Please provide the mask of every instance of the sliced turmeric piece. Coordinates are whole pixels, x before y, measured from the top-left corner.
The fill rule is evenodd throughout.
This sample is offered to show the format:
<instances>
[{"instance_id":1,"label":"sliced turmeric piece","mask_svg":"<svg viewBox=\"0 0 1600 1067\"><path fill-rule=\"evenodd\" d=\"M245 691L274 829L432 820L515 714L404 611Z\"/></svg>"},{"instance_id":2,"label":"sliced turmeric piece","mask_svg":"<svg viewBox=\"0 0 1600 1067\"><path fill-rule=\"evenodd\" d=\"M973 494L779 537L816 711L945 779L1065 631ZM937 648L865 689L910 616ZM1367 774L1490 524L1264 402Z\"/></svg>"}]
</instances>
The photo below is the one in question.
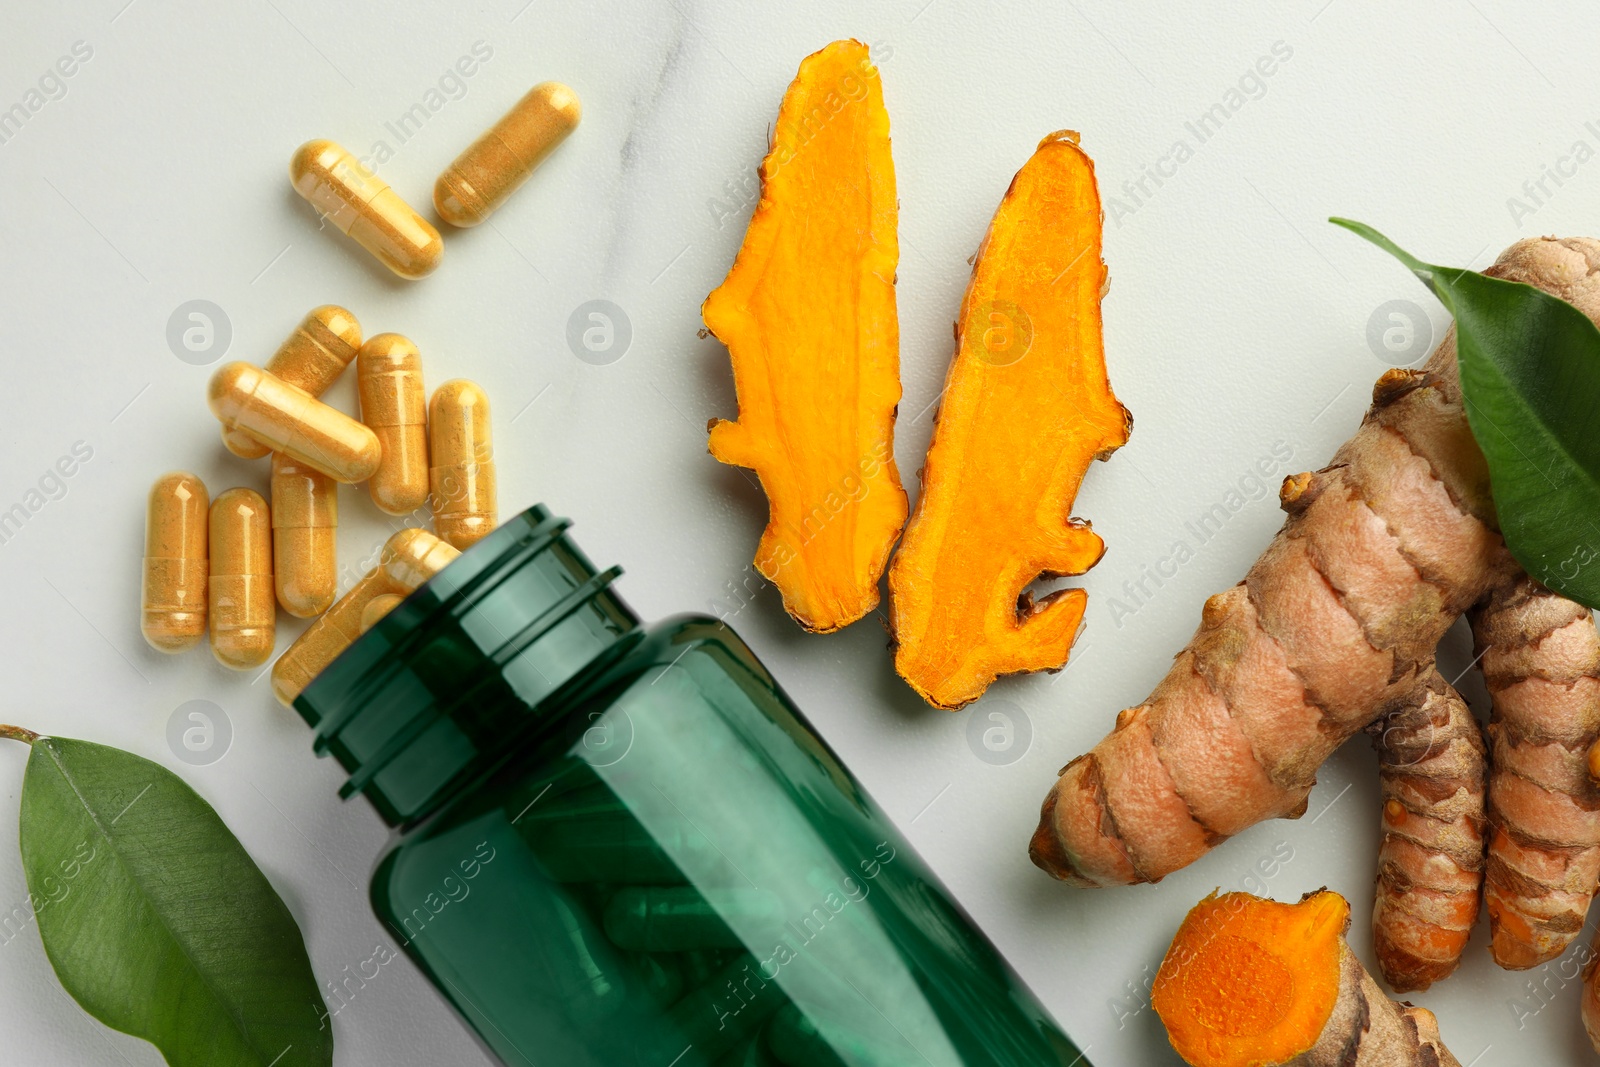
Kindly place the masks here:
<instances>
[{"instance_id":1,"label":"sliced turmeric piece","mask_svg":"<svg viewBox=\"0 0 1600 1067\"><path fill-rule=\"evenodd\" d=\"M1269 1067L1291 1063L1302 1067L1460 1067L1454 1056L1442 1045L1433 1013L1388 999L1350 949L1344 938L1350 919L1348 903L1339 894L1320 889L1292 906L1237 892L1209 896L1190 911L1173 940L1152 985L1152 1002L1175 1050L1193 1067Z\"/></svg>"},{"instance_id":2,"label":"sliced turmeric piece","mask_svg":"<svg viewBox=\"0 0 1600 1067\"><path fill-rule=\"evenodd\" d=\"M1101 210L1092 163L1071 130L1049 134L1010 184L980 248L956 326L957 348L948 376L915 514L891 569L890 587L897 670L932 705L955 709L979 697L999 674L1060 669L1081 626L1087 596L1080 588L1055 591L1035 603L1025 589L1036 579L1082 574L1102 557L1105 545L1089 527L1067 515L1090 460L1105 457L1126 442L1132 420L1110 389L1104 362L1100 301L1107 281L1101 254Z\"/></svg>"},{"instance_id":3,"label":"sliced turmeric piece","mask_svg":"<svg viewBox=\"0 0 1600 1067\"><path fill-rule=\"evenodd\" d=\"M907 502L893 458L893 423L900 396L895 278L898 259L896 189L880 78L865 44L845 39L804 59L781 104L771 150L760 167L762 194L732 268L701 308L705 324L729 348L740 411L738 421L713 420L708 448L720 462L754 469L769 500L769 519L755 555L755 567L780 590L786 610L807 630L830 633L877 607L879 579L907 515Z\"/></svg>"}]
</instances>

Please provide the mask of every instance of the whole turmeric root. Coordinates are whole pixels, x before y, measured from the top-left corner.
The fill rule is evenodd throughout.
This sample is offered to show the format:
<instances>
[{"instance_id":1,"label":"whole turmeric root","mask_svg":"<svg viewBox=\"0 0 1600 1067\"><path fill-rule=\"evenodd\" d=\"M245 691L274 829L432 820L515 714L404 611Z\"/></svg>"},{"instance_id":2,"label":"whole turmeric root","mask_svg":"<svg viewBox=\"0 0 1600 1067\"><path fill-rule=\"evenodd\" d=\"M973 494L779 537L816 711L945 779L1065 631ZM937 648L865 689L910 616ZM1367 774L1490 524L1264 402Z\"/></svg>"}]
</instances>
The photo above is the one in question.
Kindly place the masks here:
<instances>
[{"instance_id":1,"label":"whole turmeric root","mask_svg":"<svg viewBox=\"0 0 1600 1067\"><path fill-rule=\"evenodd\" d=\"M1093 886L1153 881L1192 862L1226 837L1266 818L1300 814L1320 763L1351 734L1403 700L1430 668L1435 645L1454 619L1517 569L1497 531L1487 469L1463 413L1452 330L1421 371L1394 369L1380 379L1364 424L1325 469L1287 478L1280 496L1290 518L1241 585L1207 600L1199 631L1147 702L1119 714L1116 729L1090 753L1069 763L1047 798L1029 851L1036 864L1072 885ZM1488 274L1539 286L1600 319L1600 241L1530 239L1508 248Z\"/></svg>"},{"instance_id":2,"label":"whole turmeric root","mask_svg":"<svg viewBox=\"0 0 1600 1067\"><path fill-rule=\"evenodd\" d=\"M1374 949L1385 980L1397 993L1424 989L1455 971L1478 916L1485 861L1484 808L1486 751L1478 723L1455 689L1434 671L1409 701L1368 727L1376 736L1384 801L1373 924Z\"/></svg>"},{"instance_id":3,"label":"whole turmeric root","mask_svg":"<svg viewBox=\"0 0 1600 1067\"><path fill-rule=\"evenodd\" d=\"M1600 639L1590 610L1552 592L1524 574L1497 586L1471 619L1493 708L1488 729L1492 754L1488 814L1491 832L1484 897L1491 924L1491 954L1500 965L1514 970L1537 966L1561 954L1581 929L1600 874L1600 790L1590 772L1591 751L1600 735Z\"/></svg>"},{"instance_id":4,"label":"whole turmeric root","mask_svg":"<svg viewBox=\"0 0 1600 1067\"><path fill-rule=\"evenodd\" d=\"M1198 633L1145 704L1119 714L1115 730L1090 753L1069 763L1046 800L1030 852L1034 862L1056 877L1082 887L1155 881L1193 861L1219 842L1264 819L1302 813L1318 767L1337 746L1416 687L1444 631L1510 563L1486 499L1476 508L1471 491L1483 464L1462 411L1452 333L1421 372L1390 371L1375 386L1373 405L1361 427L1326 469L1286 479L1280 497L1291 518L1241 584L1206 601Z\"/></svg>"},{"instance_id":5,"label":"whole turmeric root","mask_svg":"<svg viewBox=\"0 0 1600 1067\"><path fill-rule=\"evenodd\" d=\"M1192 909L1178 930L1154 980L1151 999L1176 1052L1195 1067L1459 1067L1459 1061L1442 1045L1433 1013L1390 1000L1366 971L1343 938L1350 921L1348 903L1336 893L1320 889L1292 906L1242 893L1211 895Z\"/></svg>"}]
</instances>

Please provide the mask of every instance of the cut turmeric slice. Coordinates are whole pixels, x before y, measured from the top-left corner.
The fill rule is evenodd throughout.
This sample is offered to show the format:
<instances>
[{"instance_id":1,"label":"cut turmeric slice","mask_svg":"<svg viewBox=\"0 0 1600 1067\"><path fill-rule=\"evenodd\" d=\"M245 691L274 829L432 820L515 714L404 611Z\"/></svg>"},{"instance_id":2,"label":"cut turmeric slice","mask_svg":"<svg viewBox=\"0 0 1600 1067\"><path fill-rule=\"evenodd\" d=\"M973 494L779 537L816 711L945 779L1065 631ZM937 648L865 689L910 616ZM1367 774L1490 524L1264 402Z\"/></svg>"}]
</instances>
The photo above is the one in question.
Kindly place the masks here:
<instances>
[{"instance_id":1,"label":"cut turmeric slice","mask_svg":"<svg viewBox=\"0 0 1600 1067\"><path fill-rule=\"evenodd\" d=\"M771 150L760 167L762 194L732 268L701 308L705 324L729 348L740 411L738 421L713 420L709 448L720 462L754 469L769 500L770 516L755 557L755 568L778 588L788 611L807 631L833 632L877 607L879 579L907 514L907 501L893 460L893 423L900 395L895 277L898 258L896 191L881 81L865 44L845 39L804 59L781 104Z\"/></svg>"},{"instance_id":2,"label":"cut turmeric slice","mask_svg":"<svg viewBox=\"0 0 1600 1067\"><path fill-rule=\"evenodd\" d=\"M1103 459L1127 441L1132 419L1110 390L1104 361L1100 304L1107 278L1101 255L1101 209L1091 161L1071 130L1048 135L1009 186L981 246L956 326L957 348L948 376L915 514L891 569L890 586L897 669L910 686L934 706L954 709L976 699L998 675L1063 667L1082 621L1087 595L1080 589L1058 590L1035 602L1025 590L1036 579L1082 574L1103 556L1102 539L1067 514L1091 459Z\"/></svg>"},{"instance_id":3,"label":"cut turmeric slice","mask_svg":"<svg viewBox=\"0 0 1600 1067\"><path fill-rule=\"evenodd\" d=\"M1397 1003L1385 995L1344 940L1350 919L1348 903L1339 894L1320 889L1293 906L1238 892L1209 896L1190 911L1173 940L1152 985L1152 1003L1176 1052L1194 1067L1269 1067L1293 1063L1298 1067L1379 1067L1460 1067L1440 1040L1434 1015L1426 1010Z\"/></svg>"}]
</instances>

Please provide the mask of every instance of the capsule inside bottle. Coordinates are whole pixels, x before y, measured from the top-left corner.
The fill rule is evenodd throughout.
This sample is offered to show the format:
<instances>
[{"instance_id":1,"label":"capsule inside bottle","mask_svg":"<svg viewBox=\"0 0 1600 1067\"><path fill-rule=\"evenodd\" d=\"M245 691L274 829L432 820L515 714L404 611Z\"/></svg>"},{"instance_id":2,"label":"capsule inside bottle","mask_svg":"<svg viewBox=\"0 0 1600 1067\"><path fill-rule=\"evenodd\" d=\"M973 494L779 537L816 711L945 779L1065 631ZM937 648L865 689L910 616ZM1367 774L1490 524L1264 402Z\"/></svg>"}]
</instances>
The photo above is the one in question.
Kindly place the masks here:
<instances>
[{"instance_id":1,"label":"capsule inside bottle","mask_svg":"<svg viewBox=\"0 0 1600 1067\"><path fill-rule=\"evenodd\" d=\"M398 276L409 279L422 278L438 267L444 245L439 233L382 180L362 166L355 156L331 140L313 140L299 147L290 164L290 176L296 192L314 206L336 229L352 238Z\"/></svg>"},{"instance_id":2,"label":"capsule inside bottle","mask_svg":"<svg viewBox=\"0 0 1600 1067\"><path fill-rule=\"evenodd\" d=\"M208 493L201 479L187 472L175 471L162 476L153 484L148 497L146 534L141 597L141 632L150 646L160 652L175 653L193 647L205 632L208 570Z\"/></svg>"},{"instance_id":3,"label":"capsule inside bottle","mask_svg":"<svg viewBox=\"0 0 1600 1067\"><path fill-rule=\"evenodd\" d=\"M221 493L211 504L209 526L211 562L208 586L211 648L219 663L242 671L262 664L272 655L275 639L275 603L272 568L271 526L268 505L258 492L244 488L232 488Z\"/></svg>"},{"instance_id":4,"label":"capsule inside bottle","mask_svg":"<svg viewBox=\"0 0 1600 1067\"><path fill-rule=\"evenodd\" d=\"M358 482L371 476L381 460L381 446L370 428L263 370L241 361L225 364L213 375L208 388L208 403L214 415L229 429L242 429L275 451L283 452L340 482Z\"/></svg>"},{"instance_id":5,"label":"capsule inside bottle","mask_svg":"<svg viewBox=\"0 0 1600 1067\"><path fill-rule=\"evenodd\" d=\"M339 377L354 358L362 342L361 327L352 313L338 306L324 305L312 310L263 367L266 371L313 397L319 397ZM265 457L271 450L242 429L224 429L222 433L223 444L234 454L247 460Z\"/></svg>"},{"instance_id":6,"label":"capsule inside bottle","mask_svg":"<svg viewBox=\"0 0 1600 1067\"><path fill-rule=\"evenodd\" d=\"M443 383L434 394L429 406L430 478L435 530L439 537L460 550L471 546L497 526L496 480L488 396L478 385L463 378Z\"/></svg>"},{"instance_id":7,"label":"capsule inside bottle","mask_svg":"<svg viewBox=\"0 0 1600 1067\"><path fill-rule=\"evenodd\" d=\"M381 550L379 562L323 615L314 621L275 663L272 670L273 693L284 706L291 706L298 695L363 632L362 622L367 608L375 599L386 594L409 594L459 556L459 552L423 529L404 529L391 536Z\"/></svg>"},{"instance_id":8,"label":"capsule inside bottle","mask_svg":"<svg viewBox=\"0 0 1600 1067\"><path fill-rule=\"evenodd\" d=\"M282 453L273 453L271 487L271 513L273 533L273 569L277 600L290 615L303 618L321 614L333 603L337 580L336 555L337 510L336 483L328 476Z\"/></svg>"},{"instance_id":9,"label":"capsule inside bottle","mask_svg":"<svg viewBox=\"0 0 1600 1067\"><path fill-rule=\"evenodd\" d=\"M361 347L357 362L362 422L374 431L381 443L382 459L368 486L373 502L388 514L405 515L425 505L429 489L428 441L426 427L427 402L420 354L415 344L397 333L384 333L371 338Z\"/></svg>"},{"instance_id":10,"label":"capsule inside bottle","mask_svg":"<svg viewBox=\"0 0 1600 1067\"><path fill-rule=\"evenodd\" d=\"M439 177L434 188L434 204L441 218L455 227L468 227L480 224L529 178L533 170L577 127L581 117L581 103L572 88L557 82L545 82L535 86L494 125L469 146Z\"/></svg>"}]
</instances>

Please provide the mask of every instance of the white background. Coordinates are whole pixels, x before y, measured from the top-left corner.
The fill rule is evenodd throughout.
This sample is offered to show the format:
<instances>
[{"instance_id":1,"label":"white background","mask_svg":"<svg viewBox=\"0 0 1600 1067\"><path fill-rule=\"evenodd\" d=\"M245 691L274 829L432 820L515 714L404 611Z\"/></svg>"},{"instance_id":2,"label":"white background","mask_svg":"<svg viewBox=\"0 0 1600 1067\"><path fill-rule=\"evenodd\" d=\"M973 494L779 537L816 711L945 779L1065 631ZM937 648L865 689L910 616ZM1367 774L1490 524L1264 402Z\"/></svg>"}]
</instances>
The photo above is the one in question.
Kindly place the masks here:
<instances>
[{"instance_id":1,"label":"white background","mask_svg":"<svg viewBox=\"0 0 1600 1067\"><path fill-rule=\"evenodd\" d=\"M1326 884L1353 900L1355 948L1366 959L1376 831L1375 757L1359 738L1325 767L1304 820L1259 826L1159 886L1087 893L1055 884L1027 862L1026 843L1053 775L1147 693L1193 630L1204 596L1238 580L1281 522L1272 496L1250 501L1142 605L1122 592L1282 440L1294 453L1271 477L1322 465L1359 420L1381 362L1365 340L1369 316L1392 298L1418 302L1441 332L1444 315L1396 263L1322 220L1331 213L1369 220L1426 259L1482 267L1518 236L1594 233L1600 162L1588 161L1534 202L1522 189L1580 139L1600 150L1594 20L1587 5L1476 0L1434 4L1306 0L1133 13L1107 0L773 4L649 2L331 5L317 0L98 0L73 4L8 4L0 18L0 110L18 102L80 40L94 53L0 150L1 511L20 501L78 440L94 455L0 550L3 720L130 749L176 769L220 811L291 906L324 982L389 942L366 907L365 879L386 832L362 803L339 804L337 767L312 757L304 725L274 702L264 679L221 669L204 650L169 658L147 650L136 626L145 491L160 471L189 467L211 487L266 486L266 467L224 454L202 396L210 368L180 361L166 344L167 318L186 300L215 301L233 327L228 357L263 361L310 306L332 301L354 309L368 332L401 331L421 345L430 383L470 375L495 399L502 515L540 499L576 520L575 534L596 561L628 567L620 588L644 617L711 608L737 627L1037 993L1101 1066L1175 1063L1142 991L1184 911L1214 886L1241 887L1266 857L1293 855L1254 886L1286 900ZM766 505L749 478L706 455L704 420L737 413L724 349L697 334L699 304L728 268L752 205L752 178L783 91L804 54L852 34L878 46L902 206L899 284L904 392L896 451L913 492L971 256L1010 177L1048 131L1077 128L1119 210L1105 228L1107 350L1114 387L1137 421L1130 445L1091 472L1073 511L1092 521L1110 550L1089 577L1089 624L1067 673L1006 681L959 716L924 708L895 677L876 618L827 638L802 635L767 589L738 605ZM298 143L328 136L366 154L381 139L395 151L380 173L420 207L439 169L534 82L554 77L583 97L583 127L487 227L448 234L444 266L422 283L399 282L318 220L289 189L285 166ZM1527 976L1493 968L1479 933L1458 976L1413 1000L1431 1007L1463 1064L1588 1063L1575 983L1554 967ZM7 1064L156 1064L151 1047L100 1027L62 994L33 930L0 945ZM335 1018L339 1064L475 1064L485 1057L421 978L404 963L389 967ZM188 767L167 746L167 719L189 699L214 700L233 722L232 750L212 766ZM568 315L596 297L615 301L632 321L630 350L605 367L579 361L564 340ZM26 752L0 749L0 910L25 901L12 817ZM386 129L480 40L493 56L403 145ZM341 551L346 584L390 528L358 489L342 491ZM1020 758L998 767L975 756L968 722L998 709L1031 726ZM1187 128L1279 42L1292 51L1203 144ZM1122 192L1182 139L1193 153L1161 186ZM1457 631L1442 661L1453 675L1471 656ZM331 397L353 409L349 379ZM280 651L300 628L283 617Z\"/></svg>"}]
</instances>

